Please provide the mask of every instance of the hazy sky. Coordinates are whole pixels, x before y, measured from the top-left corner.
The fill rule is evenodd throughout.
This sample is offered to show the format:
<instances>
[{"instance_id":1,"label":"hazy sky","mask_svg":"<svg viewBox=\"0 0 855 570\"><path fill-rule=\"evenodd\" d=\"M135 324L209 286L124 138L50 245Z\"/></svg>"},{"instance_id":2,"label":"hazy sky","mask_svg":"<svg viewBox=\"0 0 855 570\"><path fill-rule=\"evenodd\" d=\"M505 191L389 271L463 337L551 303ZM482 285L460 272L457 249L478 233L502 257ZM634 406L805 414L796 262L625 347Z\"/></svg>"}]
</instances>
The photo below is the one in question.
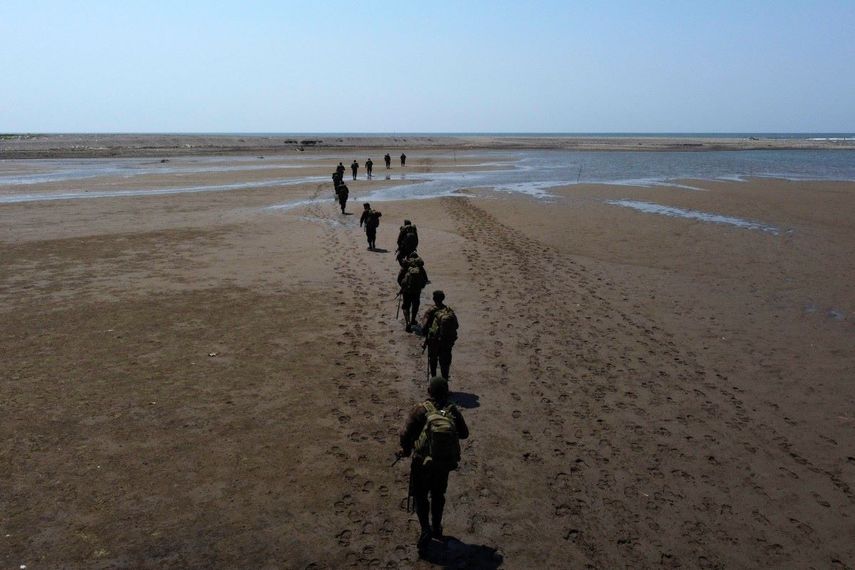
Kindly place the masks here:
<instances>
[{"instance_id":1,"label":"hazy sky","mask_svg":"<svg viewBox=\"0 0 855 570\"><path fill-rule=\"evenodd\" d=\"M268 1L0 0L0 132L674 132L730 132L855 131L855 0L500 1Z\"/></svg>"}]
</instances>

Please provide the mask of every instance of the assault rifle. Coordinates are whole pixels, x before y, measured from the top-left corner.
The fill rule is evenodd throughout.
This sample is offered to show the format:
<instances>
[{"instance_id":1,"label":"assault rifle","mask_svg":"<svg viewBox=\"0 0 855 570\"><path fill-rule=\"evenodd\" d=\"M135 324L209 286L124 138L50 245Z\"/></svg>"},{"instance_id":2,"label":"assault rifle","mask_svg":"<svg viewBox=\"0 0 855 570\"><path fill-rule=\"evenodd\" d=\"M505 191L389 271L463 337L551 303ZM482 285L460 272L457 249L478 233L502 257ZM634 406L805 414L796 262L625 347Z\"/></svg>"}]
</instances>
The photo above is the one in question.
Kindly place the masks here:
<instances>
[{"instance_id":1,"label":"assault rifle","mask_svg":"<svg viewBox=\"0 0 855 570\"><path fill-rule=\"evenodd\" d=\"M396 459L395 460L390 466L390 467L394 467L404 456L402 453L398 452L396 452L395 455Z\"/></svg>"}]
</instances>

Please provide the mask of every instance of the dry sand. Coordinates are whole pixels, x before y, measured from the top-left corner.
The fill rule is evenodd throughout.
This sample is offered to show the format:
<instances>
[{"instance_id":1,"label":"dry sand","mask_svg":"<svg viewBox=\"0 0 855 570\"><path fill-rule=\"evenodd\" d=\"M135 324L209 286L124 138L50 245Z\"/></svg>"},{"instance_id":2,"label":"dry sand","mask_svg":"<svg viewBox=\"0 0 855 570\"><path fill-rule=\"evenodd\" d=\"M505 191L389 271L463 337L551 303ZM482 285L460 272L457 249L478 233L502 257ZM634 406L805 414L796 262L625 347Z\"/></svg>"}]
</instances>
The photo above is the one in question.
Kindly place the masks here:
<instances>
[{"instance_id":1,"label":"dry sand","mask_svg":"<svg viewBox=\"0 0 855 570\"><path fill-rule=\"evenodd\" d=\"M596 186L566 188L551 202L484 192L466 197L383 203L377 253L368 252L356 217L338 214L329 184L169 196L0 205L0 352L0 468L0 561L3 567L195 567L250 568L433 567L534 568L691 567L852 568L855 530L855 322L855 183L696 183L708 192ZM417 223L432 287L443 287L463 324L452 367L452 387L471 427L461 469L451 477L445 531L455 539L433 546L427 562L416 558L417 522L400 507L406 494L407 465L390 466L406 410L423 397L425 385L420 343L395 320L394 240L404 216ZM610 198L632 198L767 221L787 230L780 235L636 212L603 203ZM331 200L288 211L264 210L267 205L316 196ZM349 183L352 198L386 181ZM426 169L425 159L411 152L412 170ZM224 183L246 174L220 173Z\"/></svg>"},{"instance_id":2,"label":"dry sand","mask_svg":"<svg viewBox=\"0 0 855 570\"><path fill-rule=\"evenodd\" d=\"M723 150L855 149L855 139L845 138L814 140L803 138L753 137L712 137L588 136L460 135L338 135L332 134L300 135L214 135L112 134L0 134L0 158L106 157L206 155L232 154L307 153L311 155L320 151L365 149L385 152L392 149L410 152L414 149L424 150L545 149L613 151L684 151L689 152Z\"/></svg>"}]
</instances>

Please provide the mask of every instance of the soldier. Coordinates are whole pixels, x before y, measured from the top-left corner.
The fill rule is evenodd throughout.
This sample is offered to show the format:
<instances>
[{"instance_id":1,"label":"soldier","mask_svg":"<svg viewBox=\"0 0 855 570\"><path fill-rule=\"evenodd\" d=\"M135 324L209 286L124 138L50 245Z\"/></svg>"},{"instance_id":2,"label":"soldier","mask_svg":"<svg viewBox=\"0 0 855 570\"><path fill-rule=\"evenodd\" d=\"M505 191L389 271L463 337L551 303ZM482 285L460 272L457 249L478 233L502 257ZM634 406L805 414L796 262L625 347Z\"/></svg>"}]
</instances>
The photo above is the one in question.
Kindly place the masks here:
<instances>
[{"instance_id":1,"label":"soldier","mask_svg":"<svg viewBox=\"0 0 855 570\"><path fill-rule=\"evenodd\" d=\"M397 239L397 251L396 260L404 267L404 261L408 255L417 249L419 240L416 226L412 224L410 220L405 219L403 224L399 229L399 235Z\"/></svg>"},{"instance_id":2,"label":"soldier","mask_svg":"<svg viewBox=\"0 0 855 570\"><path fill-rule=\"evenodd\" d=\"M366 203L360 219L360 227L364 225L369 246L368 249L372 251L376 250L376 231L379 224L379 219L382 215L379 211L371 210L370 204Z\"/></svg>"},{"instance_id":3,"label":"soldier","mask_svg":"<svg viewBox=\"0 0 855 570\"><path fill-rule=\"evenodd\" d=\"M367 179L371 179L372 178L373 166L373 162L370 158L366 161L365 165L367 174Z\"/></svg>"},{"instance_id":4,"label":"soldier","mask_svg":"<svg viewBox=\"0 0 855 570\"><path fill-rule=\"evenodd\" d=\"M338 173L340 180L343 180L343 176L345 172L345 168L342 163L343 162L339 162L338 166L336 168L336 172Z\"/></svg>"},{"instance_id":5,"label":"soldier","mask_svg":"<svg viewBox=\"0 0 855 570\"><path fill-rule=\"evenodd\" d=\"M349 190L347 186L342 182L336 189L337 194L342 214L345 214L345 209L349 194Z\"/></svg>"},{"instance_id":6,"label":"soldier","mask_svg":"<svg viewBox=\"0 0 855 570\"><path fill-rule=\"evenodd\" d=\"M385 164L387 170L391 168L391 157L389 153L386 153L384 157Z\"/></svg>"},{"instance_id":7,"label":"soldier","mask_svg":"<svg viewBox=\"0 0 855 570\"><path fill-rule=\"evenodd\" d=\"M402 167L405 167L406 159L407 158L405 154L403 152L400 156L400 162Z\"/></svg>"},{"instance_id":8,"label":"soldier","mask_svg":"<svg viewBox=\"0 0 855 570\"><path fill-rule=\"evenodd\" d=\"M421 290L430 282L425 269L423 260L415 252L411 252L402 264L397 279L400 289L405 320L405 332L411 332L412 328L416 323L420 302Z\"/></svg>"},{"instance_id":9,"label":"soldier","mask_svg":"<svg viewBox=\"0 0 855 570\"><path fill-rule=\"evenodd\" d=\"M437 364L439 364L442 377L448 380L453 346L457 338L458 321L456 315L452 309L444 304L445 295L443 291L437 290L432 293L435 306L426 311L422 328L425 333L425 342L428 352L428 360L431 377L436 375Z\"/></svg>"},{"instance_id":10,"label":"soldier","mask_svg":"<svg viewBox=\"0 0 855 570\"><path fill-rule=\"evenodd\" d=\"M334 186L334 193L335 191L334 201L337 202L339 201L339 186L343 183L341 174L337 171L332 174L332 178Z\"/></svg>"},{"instance_id":11,"label":"soldier","mask_svg":"<svg viewBox=\"0 0 855 570\"><path fill-rule=\"evenodd\" d=\"M353 180L357 180L357 174L359 166L359 165L356 160L353 160L353 161L350 167L352 171Z\"/></svg>"},{"instance_id":12,"label":"soldier","mask_svg":"<svg viewBox=\"0 0 855 570\"><path fill-rule=\"evenodd\" d=\"M415 501L415 506L421 529L417 545L420 556L425 556L432 537L440 540L443 536L442 520L449 473L457 468L460 458L460 447L459 440L468 438L469 430L462 415L455 405L449 402L449 390L447 380L435 376L430 382L428 392L430 399L414 407L399 435L400 445L397 457L413 455L410 474L410 492ZM429 522L429 512L432 519L432 528Z\"/></svg>"}]
</instances>

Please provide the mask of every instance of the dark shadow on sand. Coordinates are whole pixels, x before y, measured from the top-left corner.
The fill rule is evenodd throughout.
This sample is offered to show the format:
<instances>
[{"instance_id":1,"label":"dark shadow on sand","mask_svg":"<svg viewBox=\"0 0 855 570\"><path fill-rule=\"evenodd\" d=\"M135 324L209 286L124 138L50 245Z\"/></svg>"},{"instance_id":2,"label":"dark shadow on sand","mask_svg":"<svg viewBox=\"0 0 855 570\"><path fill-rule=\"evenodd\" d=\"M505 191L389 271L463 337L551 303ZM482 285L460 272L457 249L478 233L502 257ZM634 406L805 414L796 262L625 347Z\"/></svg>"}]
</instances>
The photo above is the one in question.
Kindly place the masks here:
<instances>
[{"instance_id":1,"label":"dark shadow on sand","mask_svg":"<svg viewBox=\"0 0 855 570\"><path fill-rule=\"evenodd\" d=\"M390 251L389 250L381 248L376 248L368 250L374 253L387 253Z\"/></svg>"},{"instance_id":2,"label":"dark shadow on sand","mask_svg":"<svg viewBox=\"0 0 855 570\"><path fill-rule=\"evenodd\" d=\"M453 537L444 537L443 541L433 541L422 558L427 561L443 568L490 570L498 569L503 564L503 557L496 549L482 545L472 545L464 543Z\"/></svg>"},{"instance_id":3,"label":"dark shadow on sand","mask_svg":"<svg viewBox=\"0 0 855 570\"><path fill-rule=\"evenodd\" d=\"M480 406L479 396L471 393L452 391L450 399L458 406L465 409L469 409L476 408Z\"/></svg>"}]
</instances>

